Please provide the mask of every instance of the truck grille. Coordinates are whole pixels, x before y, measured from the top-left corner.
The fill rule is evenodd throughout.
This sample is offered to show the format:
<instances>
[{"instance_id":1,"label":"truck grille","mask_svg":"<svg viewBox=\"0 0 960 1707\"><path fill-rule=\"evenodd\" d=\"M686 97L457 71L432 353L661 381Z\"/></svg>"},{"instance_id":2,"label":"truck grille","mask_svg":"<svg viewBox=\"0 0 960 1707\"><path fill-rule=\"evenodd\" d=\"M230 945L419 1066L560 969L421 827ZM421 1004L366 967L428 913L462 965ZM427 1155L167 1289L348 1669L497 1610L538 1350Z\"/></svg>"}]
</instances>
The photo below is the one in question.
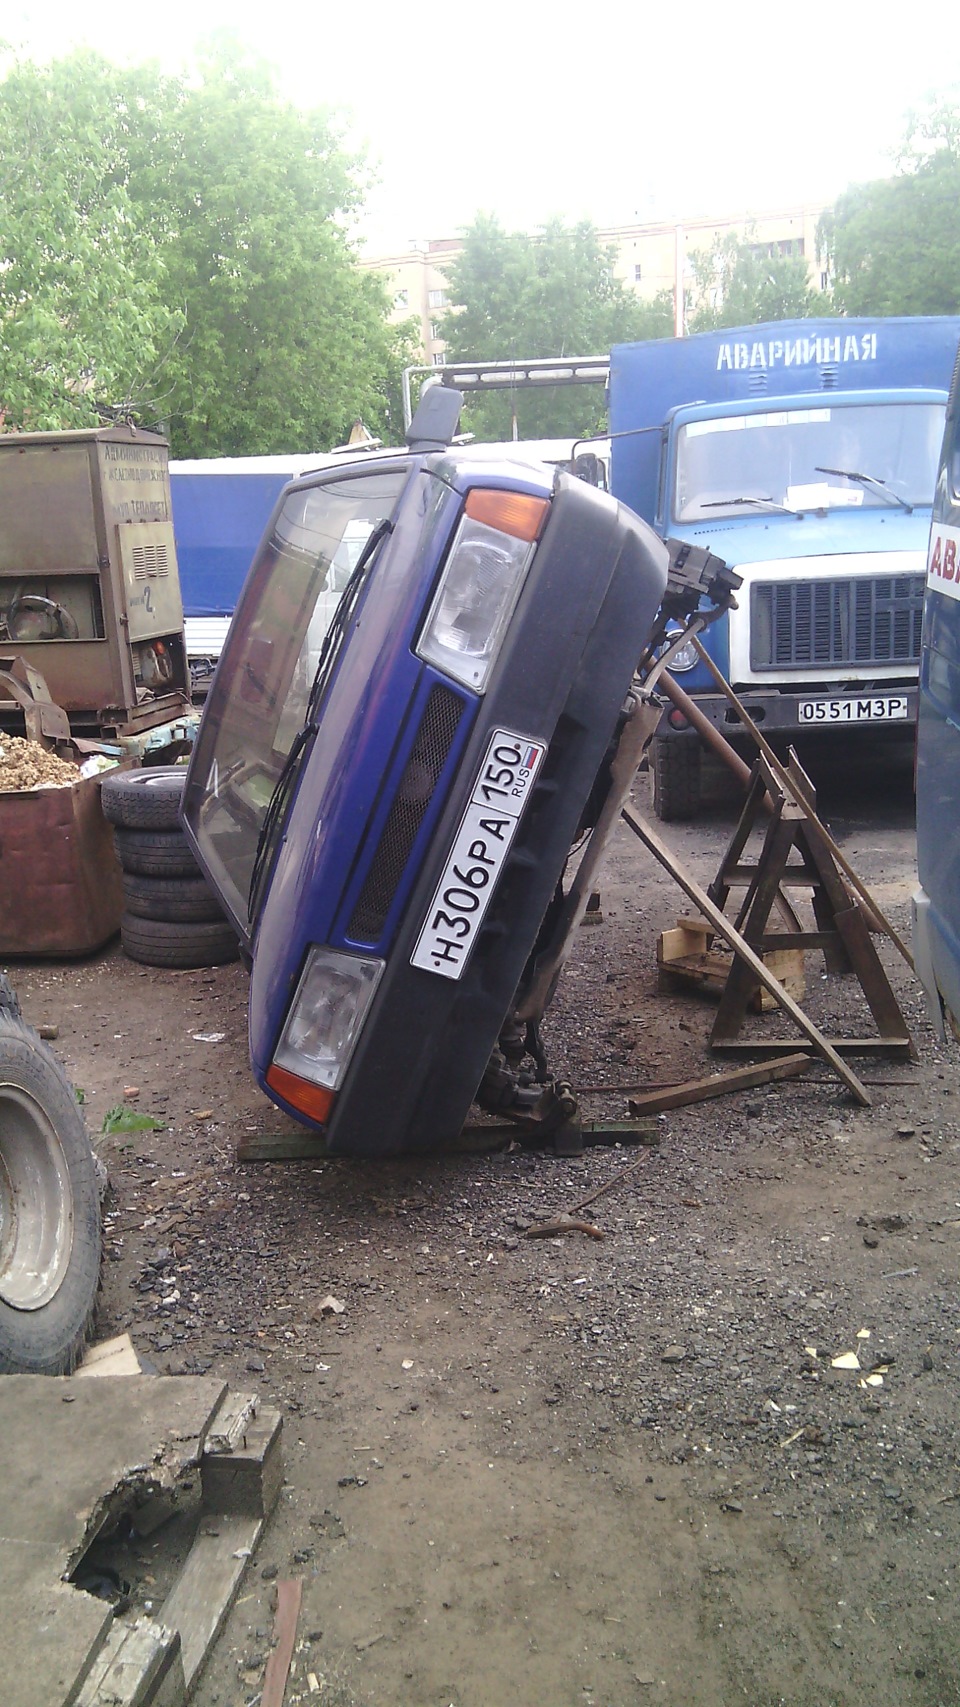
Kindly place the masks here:
<instances>
[{"instance_id":1,"label":"truck grille","mask_svg":"<svg viewBox=\"0 0 960 1707\"><path fill-rule=\"evenodd\" d=\"M754 583L750 596L750 662L751 670L866 667L895 664L916 665L920 654L924 577L918 574L842 579Z\"/></svg>"},{"instance_id":2,"label":"truck grille","mask_svg":"<svg viewBox=\"0 0 960 1707\"><path fill-rule=\"evenodd\" d=\"M349 922L347 934L352 940L374 944L381 934L391 902L402 877L416 836L432 799L464 709L462 701L446 687L436 685L430 692L421 722L367 876Z\"/></svg>"}]
</instances>

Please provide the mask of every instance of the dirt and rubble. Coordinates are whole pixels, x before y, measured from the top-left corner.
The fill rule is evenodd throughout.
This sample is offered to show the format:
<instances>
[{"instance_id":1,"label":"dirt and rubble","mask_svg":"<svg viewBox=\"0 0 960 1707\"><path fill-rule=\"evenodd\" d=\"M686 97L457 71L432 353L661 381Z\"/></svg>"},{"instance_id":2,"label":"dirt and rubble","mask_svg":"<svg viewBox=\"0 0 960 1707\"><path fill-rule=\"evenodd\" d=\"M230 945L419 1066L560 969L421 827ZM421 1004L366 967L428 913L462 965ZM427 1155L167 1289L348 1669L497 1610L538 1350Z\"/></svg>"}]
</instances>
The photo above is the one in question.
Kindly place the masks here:
<instances>
[{"instance_id":1,"label":"dirt and rubble","mask_svg":"<svg viewBox=\"0 0 960 1707\"><path fill-rule=\"evenodd\" d=\"M384 1164L236 1163L237 1139L287 1127L254 1086L246 1064L245 975L237 965L191 973L139 968L114 949L78 965L26 963L11 969L29 1019L59 1025L58 1048L84 1097L91 1133L120 1102L165 1122L164 1128L99 1139L111 1175L101 1333L126 1331L158 1371L218 1375L279 1405L285 1416L286 1487L195 1700L203 1707L257 1703L270 1645L277 1577L303 1578L303 1601L287 1700L356 1707L489 1707L502 1702L559 1706L942 1707L960 1702L960 1298L960 1051L935 1045L908 970L892 951L883 955L921 1049L919 1065L876 1058L857 1065L875 1101L862 1110L819 1063L803 1077L665 1115L640 1167L588 1211L604 1235L527 1239L525 1230L580 1201L640 1154L602 1146L567 1159L521 1150ZM603 922L584 928L548 1024L548 1054L579 1086L633 1086L693 1078L717 1065L705 1048L710 1002L656 990L655 939L687 904L626 831L619 832L602 887ZM909 760L835 775L821 801L844 848L899 930L907 932L914 867ZM871 1030L849 981L824 978L810 957L807 1007L828 1033ZM713 876L735 815L720 805L699 825L669 827L669 839L702 881ZM584 1094L587 1115L626 1115L626 1091ZM130 1562L136 1592L149 1599L154 1538Z\"/></svg>"},{"instance_id":2,"label":"dirt and rubble","mask_svg":"<svg viewBox=\"0 0 960 1707\"><path fill-rule=\"evenodd\" d=\"M19 792L41 787L74 785L80 778L79 765L45 749L39 742L3 732L0 736L0 791Z\"/></svg>"}]
</instances>

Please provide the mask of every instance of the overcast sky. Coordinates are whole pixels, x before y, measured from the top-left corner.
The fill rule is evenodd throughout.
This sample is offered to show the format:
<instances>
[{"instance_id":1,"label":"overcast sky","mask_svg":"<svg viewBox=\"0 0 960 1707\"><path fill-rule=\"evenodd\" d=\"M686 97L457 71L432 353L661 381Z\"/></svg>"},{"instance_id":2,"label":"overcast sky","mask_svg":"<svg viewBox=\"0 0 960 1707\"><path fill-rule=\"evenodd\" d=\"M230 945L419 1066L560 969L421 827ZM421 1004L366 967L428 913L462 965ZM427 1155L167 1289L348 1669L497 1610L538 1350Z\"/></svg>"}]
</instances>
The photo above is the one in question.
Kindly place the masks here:
<instances>
[{"instance_id":1,"label":"overcast sky","mask_svg":"<svg viewBox=\"0 0 960 1707\"><path fill-rule=\"evenodd\" d=\"M363 231L374 250L455 233L483 209L498 214L507 225L533 229L554 214L606 224L745 212L832 199L846 184L889 172L908 108L922 109L932 94L960 86L960 59L951 10L939 0L921 0L896 11L840 0L774 5L751 0L659 6L657 18L632 5L546 4L523 0L403 6L377 0L254 8L245 0L165 0L160 4L89 9L62 0L7 0L0 35L35 59L48 60L84 43L121 62L158 58L171 70L190 62L198 37L227 25L277 67L281 91L300 106L331 105L350 116L354 138L366 146L382 181L369 200Z\"/></svg>"}]
</instances>

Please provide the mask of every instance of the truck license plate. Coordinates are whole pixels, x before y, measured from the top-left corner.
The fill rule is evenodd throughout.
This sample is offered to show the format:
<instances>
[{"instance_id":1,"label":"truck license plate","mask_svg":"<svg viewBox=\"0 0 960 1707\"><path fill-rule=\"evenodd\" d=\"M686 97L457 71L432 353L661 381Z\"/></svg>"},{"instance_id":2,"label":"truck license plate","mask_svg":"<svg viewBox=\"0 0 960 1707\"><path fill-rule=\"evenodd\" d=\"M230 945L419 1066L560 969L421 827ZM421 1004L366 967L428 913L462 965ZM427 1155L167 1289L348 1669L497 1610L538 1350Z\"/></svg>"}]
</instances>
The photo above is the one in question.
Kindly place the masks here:
<instances>
[{"instance_id":1,"label":"truck license plate","mask_svg":"<svg viewBox=\"0 0 960 1707\"><path fill-rule=\"evenodd\" d=\"M909 715L909 703L907 695L882 695L861 698L825 699L800 700L798 707L799 720L801 724L813 725L867 721L886 721L907 719Z\"/></svg>"},{"instance_id":2,"label":"truck license plate","mask_svg":"<svg viewBox=\"0 0 960 1707\"><path fill-rule=\"evenodd\" d=\"M493 732L475 785L410 961L413 965L452 979L459 979L490 902L536 776L546 752L546 746L499 728Z\"/></svg>"}]
</instances>

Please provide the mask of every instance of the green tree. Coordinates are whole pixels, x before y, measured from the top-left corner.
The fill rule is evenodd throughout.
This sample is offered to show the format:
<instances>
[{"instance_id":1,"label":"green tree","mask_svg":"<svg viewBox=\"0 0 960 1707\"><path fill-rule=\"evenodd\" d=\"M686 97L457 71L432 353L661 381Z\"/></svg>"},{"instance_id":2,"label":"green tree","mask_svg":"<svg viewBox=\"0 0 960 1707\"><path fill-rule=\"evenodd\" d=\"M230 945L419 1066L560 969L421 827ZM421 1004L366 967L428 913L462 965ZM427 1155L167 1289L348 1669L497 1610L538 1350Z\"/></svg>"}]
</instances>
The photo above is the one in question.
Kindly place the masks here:
<instances>
[{"instance_id":1,"label":"green tree","mask_svg":"<svg viewBox=\"0 0 960 1707\"><path fill-rule=\"evenodd\" d=\"M14 65L0 85L0 129L4 139L0 157L0 418L7 429L95 425L103 402L133 413L148 399L158 365L175 340L180 317L166 297L166 273L157 240L139 219L126 184L124 123L101 99L99 62L84 53L44 71L30 65Z\"/></svg>"},{"instance_id":2,"label":"green tree","mask_svg":"<svg viewBox=\"0 0 960 1707\"><path fill-rule=\"evenodd\" d=\"M922 119L910 119L899 157L899 169L895 176L848 188L821 220L819 238L832 275L834 299L839 309L849 314L924 315L960 312L960 222L956 216L960 199L960 111L956 103L944 98Z\"/></svg>"},{"instance_id":3,"label":"green tree","mask_svg":"<svg viewBox=\"0 0 960 1707\"><path fill-rule=\"evenodd\" d=\"M180 455L232 454L315 448L341 440L358 415L373 429L382 429L397 340L387 324L387 296L380 278L359 268L347 230L362 195L361 163L344 151L337 128L325 112L303 114L277 97L269 68L247 56L232 37L220 36L212 42L195 85L176 84L158 105L162 123L156 138L149 132L131 152L131 191L144 219L158 218L172 299L183 306L185 330L169 368L171 436Z\"/></svg>"},{"instance_id":4,"label":"green tree","mask_svg":"<svg viewBox=\"0 0 960 1707\"><path fill-rule=\"evenodd\" d=\"M494 216L482 213L465 233L462 251L448 268L450 306L441 321L441 331L451 360L515 360L606 354L613 343L669 334L672 329L672 304L666 292L651 303L638 300L613 274L613 254L603 246L594 227L586 221L569 228L557 219L536 235L507 231ZM567 436L603 430L605 408L596 388L574 386L491 394L468 402L463 423L479 437L493 440L511 437L514 413L520 438Z\"/></svg>"},{"instance_id":5,"label":"green tree","mask_svg":"<svg viewBox=\"0 0 960 1707\"><path fill-rule=\"evenodd\" d=\"M21 173L6 253L31 260L39 246L50 281L41 322L34 315L33 277L0 276L0 295L9 371L23 370L25 406L33 424L38 372L59 328L61 344L72 324L56 294L57 280L74 280L94 350L64 345L59 399L50 405L61 425L94 414L96 405L127 403L167 424L175 456L316 450L344 439L357 416L375 431L390 423L404 342L387 324L388 303L382 281L359 266L348 231L364 190L363 164L344 149L338 129L326 112L301 113L277 96L271 69L246 54L232 36L215 37L192 76L167 77L154 66L120 70L91 55L75 55L42 72L32 67L0 86L5 135L18 137ZM12 384L1 393L10 425L26 419ZM81 195L86 154L95 161L95 198ZM68 121L76 135L75 161L62 150L60 127ZM18 317L9 313L8 285L16 284ZM107 359L119 343L129 367Z\"/></svg>"},{"instance_id":6,"label":"green tree","mask_svg":"<svg viewBox=\"0 0 960 1707\"><path fill-rule=\"evenodd\" d=\"M824 310L823 299L814 292L810 282L808 265L804 257L770 254L749 235L743 239L730 232L716 239L709 249L695 250L689 255L694 280L688 303L687 330L695 332L783 319L804 318Z\"/></svg>"}]
</instances>

